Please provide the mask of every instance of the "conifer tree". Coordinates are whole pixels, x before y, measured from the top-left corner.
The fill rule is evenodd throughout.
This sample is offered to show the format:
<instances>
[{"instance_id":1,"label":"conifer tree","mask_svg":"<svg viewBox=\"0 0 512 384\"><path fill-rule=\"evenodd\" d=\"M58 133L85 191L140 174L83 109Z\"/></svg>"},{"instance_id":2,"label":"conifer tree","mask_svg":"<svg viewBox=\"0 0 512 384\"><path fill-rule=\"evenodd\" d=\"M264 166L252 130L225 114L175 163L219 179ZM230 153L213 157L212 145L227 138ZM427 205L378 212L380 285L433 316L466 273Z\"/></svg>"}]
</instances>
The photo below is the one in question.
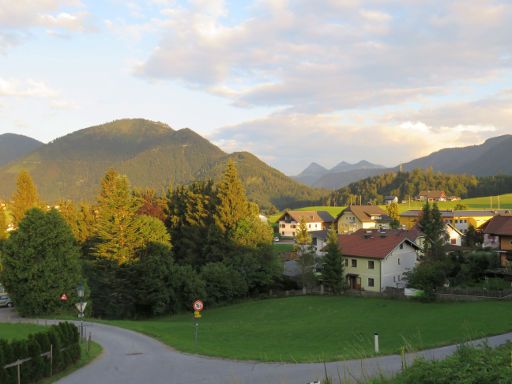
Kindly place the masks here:
<instances>
[{"instance_id":1,"label":"conifer tree","mask_svg":"<svg viewBox=\"0 0 512 384\"><path fill-rule=\"evenodd\" d=\"M324 284L335 294L340 294L344 288L344 275L343 257L339 246L338 237L334 227L331 227L328 232L327 237L327 242L325 250L325 255L323 259L323 265L322 276Z\"/></svg>"},{"instance_id":2,"label":"conifer tree","mask_svg":"<svg viewBox=\"0 0 512 384\"><path fill-rule=\"evenodd\" d=\"M235 164L233 160L228 160L227 167L217 188L217 196L216 208L214 216L214 222L221 232L227 236L235 229L239 221L250 216L251 209L247 199L245 190L243 186Z\"/></svg>"},{"instance_id":3,"label":"conifer tree","mask_svg":"<svg viewBox=\"0 0 512 384\"><path fill-rule=\"evenodd\" d=\"M24 216L26 211L31 208L38 207L40 203L36 187L28 171L22 170L18 176L16 184L16 190L12 198L12 216L14 225L17 226Z\"/></svg>"},{"instance_id":4,"label":"conifer tree","mask_svg":"<svg viewBox=\"0 0 512 384\"><path fill-rule=\"evenodd\" d=\"M430 258L441 258L445 255L444 250L444 246L446 242L447 235L445 229L445 223L443 222L441 214L436 203L431 207L428 201L424 206L422 216L418 224L425 237L423 248L424 256Z\"/></svg>"},{"instance_id":5,"label":"conifer tree","mask_svg":"<svg viewBox=\"0 0 512 384\"><path fill-rule=\"evenodd\" d=\"M130 261L135 258L135 252L137 243L136 213L140 206L137 200L131 193L127 177L119 174L113 170L109 170L101 182L101 190L98 200L98 213L96 229L96 234L98 241L95 247L95 254L99 257L114 261L120 264Z\"/></svg>"},{"instance_id":6,"label":"conifer tree","mask_svg":"<svg viewBox=\"0 0 512 384\"><path fill-rule=\"evenodd\" d=\"M77 286L82 280L82 274L79 259L79 251L75 243L71 230L60 214L54 208L48 212L44 212L36 207L26 212L25 216L19 224L19 228L4 242L2 263L3 267L0 278L16 303L19 313L23 315L33 315L50 314L63 305L59 299L61 294L66 293L70 296L74 295Z\"/></svg>"},{"instance_id":7,"label":"conifer tree","mask_svg":"<svg viewBox=\"0 0 512 384\"><path fill-rule=\"evenodd\" d=\"M306 223L303 217L302 217L296 232L295 243L295 251L297 255L299 265L301 269L301 277L303 290L304 289L313 282L313 270L315 262L315 253L312 244L312 239L308 232Z\"/></svg>"},{"instance_id":8,"label":"conifer tree","mask_svg":"<svg viewBox=\"0 0 512 384\"><path fill-rule=\"evenodd\" d=\"M0 209L0 241L3 240L5 240L7 237L7 227L8 229L7 218L5 212L5 211L1 206Z\"/></svg>"}]
</instances>

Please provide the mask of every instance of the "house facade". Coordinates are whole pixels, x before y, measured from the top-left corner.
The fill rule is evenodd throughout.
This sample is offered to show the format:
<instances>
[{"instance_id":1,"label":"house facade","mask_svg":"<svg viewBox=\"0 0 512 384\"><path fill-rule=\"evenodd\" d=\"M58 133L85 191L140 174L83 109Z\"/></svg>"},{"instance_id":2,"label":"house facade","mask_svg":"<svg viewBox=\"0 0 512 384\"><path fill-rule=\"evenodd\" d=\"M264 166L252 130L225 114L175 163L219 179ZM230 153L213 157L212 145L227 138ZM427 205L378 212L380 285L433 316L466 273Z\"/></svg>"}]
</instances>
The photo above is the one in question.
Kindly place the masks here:
<instances>
[{"instance_id":1,"label":"house facade","mask_svg":"<svg viewBox=\"0 0 512 384\"><path fill-rule=\"evenodd\" d=\"M340 248L343 254L345 262L344 275L349 288L374 292L383 292L387 287L402 288L406 286L405 273L412 270L417 263L419 247L409 239L411 234L404 230L371 230L361 229L351 234L339 235Z\"/></svg>"},{"instance_id":2,"label":"house facade","mask_svg":"<svg viewBox=\"0 0 512 384\"><path fill-rule=\"evenodd\" d=\"M417 200L429 202L435 202L446 201L447 199L446 195L444 191L439 191L435 190L433 191L427 190L429 191L421 191L418 196Z\"/></svg>"},{"instance_id":3,"label":"house facade","mask_svg":"<svg viewBox=\"0 0 512 384\"><path fill-rule=\"evenodd\" d=\"M328 229L331 224L333 223L334 219L327 211L286 211L278 220L278 228L280 236L289 237L295 237L301 220L304 220L306 224L308 232L318 231Z\"/></svg>"},{"instance_id":4,"label":"house facade","mask_svg":"<svg viewBox=\"0 0 512 384\"><path fill-rule=\"evenodd\" d=\"M503 267L508 267L512 266L512 216L508 215L509 216L496 216L489 220L482 228L484 236L483 246L495 249L499 252L501 265Z\"/></svg>"},{"instance_id":5,"label":"house facade","mask_svg":"<svg viewBox=\"0 0 512 384\"><path fill-rule=\"evenodd\" d=\"M398 199L399 200L397 196L385 196L384 199L384 204L386 205L390 205L392 203L398 203Z\"/></svg>"},{"instance_id":6,"label":"house facade","mask_svg":"<svg viewBox=\"0 0 512 384\"><path fill-rule=\"evenodd\" d=\"M476 229L481 228L483 224L484 224L494 216L507 214L508 210L440 210L441 216L443 220L446 224L450 224L460 232L465 233L471 224ZM420 221L422 214L422 210L410 210L401 213L399 218L400 224L408 229L415 227Z\"/></svg>"},{"instance_id":7,"label":"house facade","mask_svg":"<svg viewBox=\"0 0 512 384\"><path fill-rule=\"evenodd\" d=\"M352 233L360 229L390 228L389 227L391 219L384 210L377 206L371 205L351 205L342 211L336 218L336 225L338 233L341 234Z\"/></svg>"}]
</instances>

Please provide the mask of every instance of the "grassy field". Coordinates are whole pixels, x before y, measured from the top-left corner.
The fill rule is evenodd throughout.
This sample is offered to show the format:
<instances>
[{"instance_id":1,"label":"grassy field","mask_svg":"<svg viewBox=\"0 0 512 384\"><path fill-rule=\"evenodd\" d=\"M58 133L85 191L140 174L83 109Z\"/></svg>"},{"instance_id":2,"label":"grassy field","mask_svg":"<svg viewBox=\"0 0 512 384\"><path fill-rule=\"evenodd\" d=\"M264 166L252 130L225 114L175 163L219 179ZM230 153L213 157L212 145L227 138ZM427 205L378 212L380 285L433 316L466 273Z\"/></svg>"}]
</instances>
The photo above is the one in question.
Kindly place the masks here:
<instances>
[{"instance_id":1,"label":"grassy field","mask_svg":"<svg viewBox=\"0 0 512 384\"><path fill-rule=\"evenodd\" d=\"M29 324L20 324L0 323L0 339L9 340L16 340L25 339L28 335L36 333L45 330L44 326Z\"/></svg>"},{"instance_id":2,"label":"grassy field","mask_svg":"<svg viewBox=\"0 0 512 384\"><path fill-rule=\"evenodd\" d=\"M293 244L273 243L272 246L274 253L278 255L291 252L293 250L294 246Z\"/></svg>"},{"instance_id":3,"label":"grassy field","mask_svg":"<svg viewBox=\"0 0 512 384\"><path fill-rule=\"evenodd\" d=\"M379 332L381 352L385 354L397 353L403 345L410 351L457 342L512 330L512 302L497 302L437 303L425 304L417 302L369 298L339 297L295 297L290 298L254 301L204 311L200 321L199 342L197 348L194 343L194 325L190 314L183 314L167 318L144 321L111 321L107 323L148 334L181 351L238 359L302 362L327 361L366 357L373 354L373 332Z\"/></svg>"}]
</instances>

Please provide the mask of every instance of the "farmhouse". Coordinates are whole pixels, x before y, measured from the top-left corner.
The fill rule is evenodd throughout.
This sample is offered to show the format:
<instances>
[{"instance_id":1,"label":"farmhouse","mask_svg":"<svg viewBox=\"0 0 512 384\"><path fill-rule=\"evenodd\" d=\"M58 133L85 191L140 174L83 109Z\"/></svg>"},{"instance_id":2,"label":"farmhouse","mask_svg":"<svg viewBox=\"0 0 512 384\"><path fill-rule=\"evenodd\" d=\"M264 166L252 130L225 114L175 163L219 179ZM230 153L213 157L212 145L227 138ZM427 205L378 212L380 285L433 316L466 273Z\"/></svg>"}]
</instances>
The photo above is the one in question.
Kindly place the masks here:
<instances>
[{"instance_id":1,"label":"farmhouse","mask_svg":"<svg viewBox=\"0 0 512 384\"><path fill-rule=\"evenodd\" d=\"M398 203L398 197L396 196L385 196L384 199L384 204L386 205L390 205L392 203Z\"/></svg>"},{"instance_id":2,"label":"farmhouse","mask_svg":"<svg viewBox=\"0 0 512 384\"><path fill-rule=\"evenodd\" d=\"M435 190L433 191L421 191L418 196L417 200L423 201L434 202L445 201L447 200L446 195L444 191L439 191Z\"/></svg>"},{"instance_id":3,"label":"farmhouse","mask_svg":"<svg viewBox=\"0 0 512 384\"><path fill-rule=\"evenodd\" d=\"M404 273L413 269L417 262L419 247L409 238L417 235L405 230L396 229L392 230L361 229L352 234L339 235L340 248L345 259L345 277L349 288L377 292L382 292L388 287L401 288L405 286Z\"/></svg>"},{"instance_id":4,"label":"farmhouse","mask_svg":"<svg viewBox=\"0 0 512 384\"><path fill-rule=\"evenodd\" d=\"M389 225L392 219L380 207L372 205L351 205L342 211L336 218L337 225L336 225L338 233L351 233L361 229L389 228Z\"/></svg>"},{"instance_id":5,"label":"farmhouse","mask_svg":"<svg viewBox=\"0 0 512 384\"><path fill-rule=\"evenodd\" d=\"M327 211L287 211L278 219L279 235L287 237L295 237L299 225L302 219L306 223L308 232L317 231L328 229L331 224L333 223L334 219Z\"/></svg>"},{"instance_id":6,"label":"farmhouse","mask_svg":"<svg viewBox=\"0 0 512 384\"><path fill-rule=\"evenodd\" d=\"M497 250L500 253L501 267L508 267L512 265L512 216L495 216L482 226L482 231L484 235L483 247L490 247Z\"/></svg>"}]
</instances>

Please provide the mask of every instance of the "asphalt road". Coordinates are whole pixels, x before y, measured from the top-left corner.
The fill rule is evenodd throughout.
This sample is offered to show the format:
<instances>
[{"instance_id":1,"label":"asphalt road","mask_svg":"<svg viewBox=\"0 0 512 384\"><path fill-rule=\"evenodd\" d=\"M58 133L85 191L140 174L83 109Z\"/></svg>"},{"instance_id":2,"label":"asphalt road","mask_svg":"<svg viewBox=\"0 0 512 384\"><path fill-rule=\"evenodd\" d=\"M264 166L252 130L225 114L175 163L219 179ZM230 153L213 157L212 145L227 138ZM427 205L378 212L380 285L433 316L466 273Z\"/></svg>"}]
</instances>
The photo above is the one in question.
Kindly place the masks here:
<instances>
[{"instance_id":1,"label":"asphalt road","mask_svg":"<svg viewBox=\"0 0 512 384\"><path fill-rule=\"evenodd\" d=\"M321 379L324 374L324 364L289 364L236 361L202 357L178 352L149 337L130 331L110 326L94 323L88 323L88 332L92 333L93 340L99 342L104 348L103 354L94 362L58 382L64 384L107 384L198 384L202 383L217 384L302 384ZM339 373L342 378L351 377L355 379L365 378L379 374L387 374L400 371L402 364L400 356L391 355L361 360L327 363L326 368L330 377L337 378ZM406 358L409 364L419 355L429 359L442 359L455 351L456 346L448 346L425 351L415 354L408 354ZM512 333L486 339L489 345L495 346L512 339ZM6 311L3 317L0 312L0 319L9 317ZM17 321L11 314L11 321Z\"/></svg>"}]
</instances>

